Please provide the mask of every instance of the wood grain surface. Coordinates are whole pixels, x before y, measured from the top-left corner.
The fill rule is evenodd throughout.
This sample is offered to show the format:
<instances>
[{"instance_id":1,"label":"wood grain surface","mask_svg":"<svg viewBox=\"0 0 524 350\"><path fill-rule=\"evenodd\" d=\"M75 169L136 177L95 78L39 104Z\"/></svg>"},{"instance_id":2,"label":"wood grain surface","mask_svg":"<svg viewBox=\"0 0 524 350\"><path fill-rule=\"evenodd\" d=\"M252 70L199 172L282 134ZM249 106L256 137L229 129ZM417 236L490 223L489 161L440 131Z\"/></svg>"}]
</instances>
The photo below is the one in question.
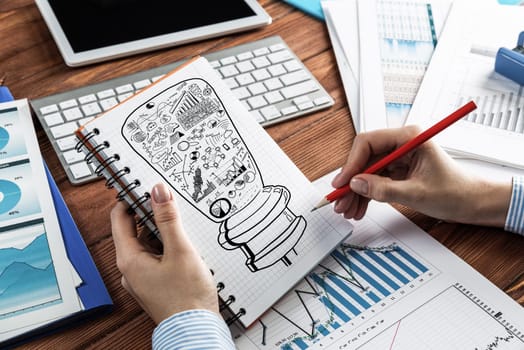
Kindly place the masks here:
<instances>
[{"instance_id":1,"label":"wood grain surface","mask_svg":"<svg viewBox=\"0 0 524 350\"><path fill-rule=\"evenodd\" d=\"M0 0L0 75L7 74L6 82L15 98L36 98L173 62L182 59L273 35L280 35L311 71L336 101L333 107L304 117L269 127L266 130L311 181L344 165L355 134L343 88L325 24L279 1L273 0L259 1L273 19L273 23L262 29L222 37L84 67L72 68L66 66L33 0ZM121 275L116 267L113 242L111 237L109 214L116 201L115 192L106 190L103 180L75 187L69 183L56 155L39 123L34 119L42 153L72 214L114 301L114 311L109 315L97 318L61 332L23 345L24 349L145 349L151 348L151 334L155 325L120 284ZM498 229L441 222L403 207L394 205L406 216L463 259L519 303L524 306L524 238Z\"/></svg>"}]
</instances>

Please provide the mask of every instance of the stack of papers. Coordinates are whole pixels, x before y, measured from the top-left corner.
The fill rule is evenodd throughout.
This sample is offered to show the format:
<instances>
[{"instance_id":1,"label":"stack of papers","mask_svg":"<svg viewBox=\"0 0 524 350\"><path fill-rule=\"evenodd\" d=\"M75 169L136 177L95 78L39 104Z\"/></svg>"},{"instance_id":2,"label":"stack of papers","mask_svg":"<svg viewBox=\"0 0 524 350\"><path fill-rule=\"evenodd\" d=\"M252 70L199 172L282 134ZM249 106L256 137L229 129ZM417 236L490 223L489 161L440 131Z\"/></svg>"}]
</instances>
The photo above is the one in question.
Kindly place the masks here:
<instances>
[{"instance_id":1,"label":"stack of papers","mask_svg":"<svg viewBox=\"0 0 524 350\"><path fill-rule=\"evenodd\" d=\"M474 171L487 171L497 179L506 178L516 174L524 174L524 162L518 153L513 152L507 146L508 142L524 146L524 131L517 134L516 130L524 129L524 112L520 112L524 107L523 89L493 71L496 50L501 46L512 48L519 33L511 33L521 26L521 21L510 21L516 25L502 24L506 12L519 12L510 18L524 17L524 7L510 7L501 5L494 0L478 4L465 0L432 0L428 1L378 0L323 0L321 3L350 109L356 133L366 132L378 129L399 127L408 124L418 124L425 129L470 100L474 100L480 108L468 117L469 124L464 126L465 121L459 121L452 136L447 129L435 140L462 163ZM484 71L473 71L464 60L449 65L461 46L471 55L485 63ZM483 125L488 119L484 117L489 106L499 115L488 120L501 121L495 127ZM483 141L495 136L506 141L502 148ZM486 17L471 16L471 10L473 6ZM501 12L500 16L491 17L492 12ZM467 30L463 18L469 18ZM514 131L499 126L513 127ZM457 134L472 138L466 140ZM522 114L518 123L517 113ZM479 33L473 37L472 32Z\"/></svg>"}]
</instances>

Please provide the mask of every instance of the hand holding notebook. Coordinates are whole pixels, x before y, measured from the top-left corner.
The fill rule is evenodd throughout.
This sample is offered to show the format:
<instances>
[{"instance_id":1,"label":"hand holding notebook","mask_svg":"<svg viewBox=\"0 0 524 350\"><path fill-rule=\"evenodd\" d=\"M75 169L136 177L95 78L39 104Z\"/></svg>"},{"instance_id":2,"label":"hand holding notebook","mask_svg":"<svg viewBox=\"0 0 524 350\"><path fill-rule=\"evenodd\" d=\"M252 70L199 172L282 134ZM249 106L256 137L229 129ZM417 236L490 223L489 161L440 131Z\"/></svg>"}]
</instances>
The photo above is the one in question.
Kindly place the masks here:
<instances>
[{"instance_id":1,"label":"hand holding notebook","mask_svg":"<svg viewBox=\"0 0 524 350\"><path fill-rule=\"evenodd\" d=\"M95 163L97 173L106 177L108 187L114 187L118 193L118 198L125 199L140 218L139 222L158 234L151 209L149 192L156 183L163 182L168 184L176 194L181 214L190 238L221 285L220 295L237 317L245 313L240 319L245 326L250 325L351 232L351 224L328 209L310 213L310 208L319 197L314 187L245 109L203 57L190 62L124 102L80 128L76 133L80 140L78 148L86 151L86 159Z\"/></svg>"}]
</instances>

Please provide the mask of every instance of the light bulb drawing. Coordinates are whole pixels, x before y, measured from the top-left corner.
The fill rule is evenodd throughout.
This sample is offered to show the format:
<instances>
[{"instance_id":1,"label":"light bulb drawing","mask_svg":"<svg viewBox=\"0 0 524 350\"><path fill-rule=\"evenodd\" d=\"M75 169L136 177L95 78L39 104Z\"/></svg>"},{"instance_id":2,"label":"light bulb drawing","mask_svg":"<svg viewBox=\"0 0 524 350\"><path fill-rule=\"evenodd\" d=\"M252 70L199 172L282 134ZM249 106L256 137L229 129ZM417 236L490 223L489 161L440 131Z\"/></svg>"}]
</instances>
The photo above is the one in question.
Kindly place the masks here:
<instances>
[{"instance_id":1,"label":"light bulb drawing","mask_svg":"<svg viewBox=\"0 0 524 350\"><path fill-rule=\"evenodd\" d=\"M291 265L290 254L298 254L295 248L303 235L307 225L305 217L295 215L288 205L291 199L291 192L284 185L265 185L257 164L224 105L212 86L202 78L192 78L167 88L136 108L127 118L121 130L122 135L136 153L153 167L167 183L192 206L208 219L219 224L217 242L223 249L230 250L240 249L246 258L245 265L253 272L267 268L279 262Z\"/></svg>"}]
</instances>

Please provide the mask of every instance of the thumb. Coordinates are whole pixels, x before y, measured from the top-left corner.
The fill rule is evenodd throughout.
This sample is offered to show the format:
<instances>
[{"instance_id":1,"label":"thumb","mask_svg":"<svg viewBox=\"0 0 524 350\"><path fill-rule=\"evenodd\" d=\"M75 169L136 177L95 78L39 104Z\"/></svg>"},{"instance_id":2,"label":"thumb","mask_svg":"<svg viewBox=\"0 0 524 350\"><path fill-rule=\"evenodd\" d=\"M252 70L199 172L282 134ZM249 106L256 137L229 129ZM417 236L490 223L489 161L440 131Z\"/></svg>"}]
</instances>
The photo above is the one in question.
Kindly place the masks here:
<instances>
[{"instance_id":1,"label":"thumb","mask_svg":"<svg viewBox=\"0 0 524 350\"><path fill-rule=\"evenodd\" d=\"M405 186L405 181L395 181L390 178L377 175L367 174L361 174L352 178L350 182L350 186L353 192L368 198L381 202L388 202L405 203L411 190Z\"/></svg>"},{"instance_id":2,"label":"thumb","mask_svg":"<svg viewBox=\"0 0 524 350\"><path fill-rule=\"evenodd\" d=\"M184 230L179 212L175 202L173 193L167 185L163 183L159 183L154 186L151 192L151 204L154 215L155 223L160 233L164 249L164 255L180 252L186 250L192 251L193 247Z\"/></svg>"}]
</instances>

